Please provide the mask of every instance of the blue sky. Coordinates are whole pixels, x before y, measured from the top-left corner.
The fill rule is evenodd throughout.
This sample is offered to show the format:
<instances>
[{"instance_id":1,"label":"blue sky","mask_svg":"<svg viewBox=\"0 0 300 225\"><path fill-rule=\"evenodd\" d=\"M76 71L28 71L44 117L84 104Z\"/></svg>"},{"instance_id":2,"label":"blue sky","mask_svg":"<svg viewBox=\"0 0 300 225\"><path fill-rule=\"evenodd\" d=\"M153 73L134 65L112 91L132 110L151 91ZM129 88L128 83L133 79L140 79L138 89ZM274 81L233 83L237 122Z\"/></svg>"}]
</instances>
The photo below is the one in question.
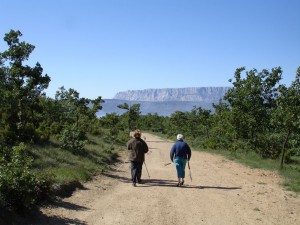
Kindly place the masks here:
<instances>
[{"instance_id":1,"label":"blue sky","mask_svg":"<svg viewBox=\"0 0 300 225\"><path fill-rule=\"evenodd\" d=\"M53 97L58 87L73 88L79 92L82 97L95 98L100 95L105 99L113 98L116 93L120 91L154 88L169 88L223 86L230 86L229 79L233 77L236 68L243 66L248 70L255 68L259 70L281 66L283 70L283 78L281 82L289 86L295 77L296 71L300 64L300 0L104 0L1 0L0 27L0 53L8 48L3 40L4 34L8 33L10 29L19 30L23 33L21 40L32 44L36 47L28 63L33 65L38 61L51 79L50 85L46 92L48 96Z\"/></svg>"}]
</instances>

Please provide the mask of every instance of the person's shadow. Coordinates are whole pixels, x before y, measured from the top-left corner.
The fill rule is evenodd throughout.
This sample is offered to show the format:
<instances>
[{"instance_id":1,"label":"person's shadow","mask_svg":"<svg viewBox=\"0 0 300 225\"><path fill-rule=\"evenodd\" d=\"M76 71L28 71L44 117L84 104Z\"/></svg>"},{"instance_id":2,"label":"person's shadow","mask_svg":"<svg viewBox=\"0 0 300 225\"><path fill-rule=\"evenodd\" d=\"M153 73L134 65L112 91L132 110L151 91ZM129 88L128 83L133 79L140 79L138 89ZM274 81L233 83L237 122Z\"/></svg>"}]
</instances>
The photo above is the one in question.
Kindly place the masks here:
<instances>
[{"instance_id":1,"label":"person's shadow","mask_svg":"<svg viewBox=\"0 0 300 225\"><path fill-rule=\"evenodd\" d=\"M173 180L157 179L146 179L142 181L142 185L138 187L149 187L153 186L168 187L177 187L177 183L179 182ZM189 184L185 185L179 186L179 188L186 188L205 189L212 189L229 190L234 190L243 189L240 187L233 187L215 186L208 186L196 185Z\"/></svg>"}]
</instances>

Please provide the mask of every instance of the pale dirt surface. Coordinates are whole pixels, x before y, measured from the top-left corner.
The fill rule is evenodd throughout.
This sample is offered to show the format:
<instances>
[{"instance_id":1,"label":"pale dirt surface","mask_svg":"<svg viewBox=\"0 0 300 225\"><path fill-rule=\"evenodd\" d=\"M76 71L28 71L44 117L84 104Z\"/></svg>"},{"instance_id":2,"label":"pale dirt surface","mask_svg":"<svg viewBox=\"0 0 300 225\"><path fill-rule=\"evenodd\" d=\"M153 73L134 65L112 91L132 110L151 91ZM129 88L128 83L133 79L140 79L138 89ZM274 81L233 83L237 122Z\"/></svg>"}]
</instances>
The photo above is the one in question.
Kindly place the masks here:
<instances>
[{"instance_id":1,"label":"pale dirt surface","mask_svg":"<svg viewBox=\"0 0 300 225\"><path fill-rule=\"evenodd\" d=\"M146 164L150 175L149 179L144 165L142 178L147 182L136 187L131 186L129 163L122 163L115 165L113 170L106 174L97 177L91 182L86 183L84 190L78 190L71 197L62 199L61 205L41 209L43 216L39 216L34 224L51 224L110 225L120 224L129 225L133 224L144 225L181 225L206 224L223 225L239 224L243 225L250 224L261 224L300 225L300 196L284 190L280 185L281 179L275 172L251 169L213 154L193 151L190 163L192 178L192 183L186 167L186 178L184 187L176 187L176 171L173 165L164 166L169 162L169 151L174 142L164 140L149 134L144 134L150 151L146 156Z\"/></svg>"}]
</instances>

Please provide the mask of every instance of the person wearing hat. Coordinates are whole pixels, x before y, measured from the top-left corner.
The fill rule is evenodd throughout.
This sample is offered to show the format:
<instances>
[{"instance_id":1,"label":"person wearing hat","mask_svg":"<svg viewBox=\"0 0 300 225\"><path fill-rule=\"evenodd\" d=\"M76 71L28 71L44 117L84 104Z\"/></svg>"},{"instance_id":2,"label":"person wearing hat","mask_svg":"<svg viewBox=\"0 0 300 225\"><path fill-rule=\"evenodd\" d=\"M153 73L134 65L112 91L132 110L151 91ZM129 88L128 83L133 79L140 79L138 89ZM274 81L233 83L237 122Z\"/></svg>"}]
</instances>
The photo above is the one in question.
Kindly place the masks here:
<instances>
[{"instance_id":1,"label":"person wearing hat","mask_svg":"<svg viewBox=\"0 0 300 225\"><path fill-rule=\"evenodd\" d=\"M134 134L132 139L128 141L127 146L128 151L129 149L129 155L128 157L131 164L131 172L132 182L133 186L136 186L136 183L141 183L142 168L145 158L144 154L148 152L148 147L145 141L141 139L141 131L138 129L134 131Z\"/></svg>"},{"instance_id":2,"label":"person wearing hat","mask_svg":"<svg viewBox=\"0 0 300 225\"><path fill-rule=\"evenodd\" d=\"M178 179L178 183L177 186L182 186L184 183L185 173L185 169L187 160L190 160L191 156L191 150L189 146L186 142L183 141L184 137L182 134L178 134L177 137L177 141L172 147L170 151L170 155L171 161L175 164L177 172Z\"/></svg>"}]
</instances>

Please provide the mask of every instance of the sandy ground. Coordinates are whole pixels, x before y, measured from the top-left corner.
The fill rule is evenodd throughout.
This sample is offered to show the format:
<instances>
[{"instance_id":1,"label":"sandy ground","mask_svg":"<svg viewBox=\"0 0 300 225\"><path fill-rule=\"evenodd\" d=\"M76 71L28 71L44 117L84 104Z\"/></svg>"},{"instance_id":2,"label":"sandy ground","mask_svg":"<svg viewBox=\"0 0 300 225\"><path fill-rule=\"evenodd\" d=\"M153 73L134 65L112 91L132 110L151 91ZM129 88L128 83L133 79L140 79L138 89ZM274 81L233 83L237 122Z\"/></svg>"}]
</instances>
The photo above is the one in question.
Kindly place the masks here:
<instances>
[{"instance_id":1,"label":"sandy ground","mask_svg":"<svg viewBox=\"0 0 300 225\"><path fill-rule=\"evenodd\" d=\"M165 166L169 161L169 151L173 143L145 133L147 143L151 150L146 156L146 164L150 175L149 179L145 166L143 166L143 179L147 182L136 187L131 186L129 163L115 164L114 169L105 174L97 177L91 182L86 183L83 190L77 190L71 197L62 199L61 203L55 206L41 209L42 215L34 224L59 224L100 225L123 224L127 225L134 224L176 225L205 224L227 225L234 224L274 224L287 225L300 224L300 197L291 192L286 191L280 186L281 178L274 172L251 169L213 154L198 152L193 151L190 163L191 168L192 182L189 176L189 171L186 167L186 185L182 187L176 187L176 170L172 164Z\"/></svg>"}]
</instances>

